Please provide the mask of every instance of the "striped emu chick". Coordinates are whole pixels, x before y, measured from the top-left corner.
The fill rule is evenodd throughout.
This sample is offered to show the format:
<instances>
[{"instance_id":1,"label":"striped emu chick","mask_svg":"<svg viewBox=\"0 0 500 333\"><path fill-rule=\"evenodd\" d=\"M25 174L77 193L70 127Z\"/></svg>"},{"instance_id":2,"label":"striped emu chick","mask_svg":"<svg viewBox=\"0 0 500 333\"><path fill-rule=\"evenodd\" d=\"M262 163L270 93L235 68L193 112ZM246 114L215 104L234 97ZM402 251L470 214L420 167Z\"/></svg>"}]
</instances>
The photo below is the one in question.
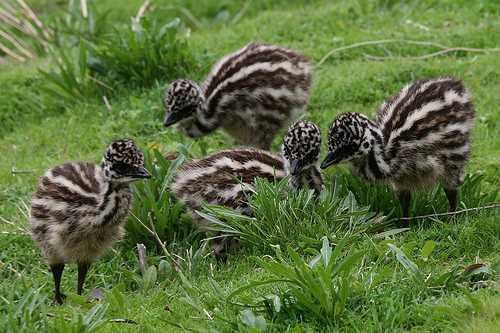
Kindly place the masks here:
<instances>
[{"instance_id":1,"label":"striped emu chick","mask_svg":"<svg viewBox=\"0 0 500 333\"><path fill-rule=\"evenodd\" d=\"M298 121L290 127L284 139L282 149L285 165L285 170L290 176L290 184L292 188L301 188L305 185L314 190L317 196L323 189L323 179L317 165L319 161L320 150L321 146L321 134L320 130L314 123L307 121Z\"/></svg>"},{"instance_id":2,"label":"striped emu chick","mask_svg":"<svg viewBox=\"0 0 500 333\"><path fill-rule=\"evenodd\" d=\"M187 163L180 168L170 188L178 199L186 204L191 215L203 230L207 228L207 222L199 217L194 211L199 209L205 204L220 205L235 209L246 215L254 215L246 201L247 195L253 190L256 178L262 178L272 181L284 178L287 174L291 175L290 185L294 188L299 188L306 185L318 192L322 189L322 178L314 164L318 162L321 142L319 130L314 124L300 121L291 127L284 140L283 149L285 159L266 151L255 149L243 149L224 150L199 160L195 160ZM212 242L213 253L217 256L224 257L228 249L237 245L235 240L219 238Z\"/></svg>"},{"instance_id":3,"label":"striped emu chick","mask_svg":"<svg viewBox=\"0 0 500 333\"><path fill-rule=\"evenodd\" d=\"M53 275L55 286L55 301L62 305L64 296L60 290L61 277L66 263L78 263L78 274L77 293L82 294L85 277L90 264L102 254L117 240L123 236L125 223L131 203L131 191L129 185L133 181L151 177L144 167L144 155L136 146L132 140L125 139L112 142L107 148L100 165L84 162L69 162L50 169L41 178L31 203L31 229L33 238L40 248L49 265Z\"/></svg>"},{"instance_id":4,"label":"striped emu chick","mask_svg":"<svg viewBox=\"0 0 500 333\"><path fill-rule=\"evenodd\" d=\"M403 88L400 92L383 103L374 122L363 115L356 113L348 113L338 116L331 125L328 138L329 152L321 166L322 169L343 161L350 161L356 174L370 181L384 181L390 183L398 195L401 204L404 217L408 217L411 191L441 182L449 201L450 212L456 210L457 202L457 190L464 181L464 170L470 154L470 136L475 114L468 92L460 80L445 77L418 81Z\"/></svg>"},{"instance_id":5,"label":"striped emu chick","mask_svg":"<svg viewBox=\"0 0 500 333\"><path fill-rule=\"evenodd\" d=\"M277 46L258 43L251 43L243 48L223 58L214 66L202 85L193 81L181 79L172 82L166 90L164 101L166 112L164 126L170 126L177 123L180 130L190 137L195 138L208 134L220 127L239 143L268 150L278 130L286 126L303 111L307 103L311 84L311 65L304 56L292 50Z\"/></svg>"}]
</instances>

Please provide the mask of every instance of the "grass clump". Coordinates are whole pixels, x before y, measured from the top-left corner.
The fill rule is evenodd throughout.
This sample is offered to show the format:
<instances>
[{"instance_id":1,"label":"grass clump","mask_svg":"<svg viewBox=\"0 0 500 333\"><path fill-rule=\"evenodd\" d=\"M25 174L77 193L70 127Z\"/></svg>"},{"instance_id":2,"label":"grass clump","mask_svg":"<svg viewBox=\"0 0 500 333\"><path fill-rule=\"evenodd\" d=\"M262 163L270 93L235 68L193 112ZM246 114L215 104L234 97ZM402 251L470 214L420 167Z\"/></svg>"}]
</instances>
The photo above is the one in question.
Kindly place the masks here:
<instances>
[{"instance_id":1,"label":"grass clump","mask_svg":"<svg viewBox=\"0 0 500 333\"><path fill-rule=\"evenodd\" d=\"M105 325L108 319L105 318L109 305L108 303L96 304L90 308L86 303L85 306L89 310L84 313L75 310L71 311L71 317L64 315L55 315L49 312L48 299L46 295L42 293L40 289L28 289L25 294L18 298L13 293L5 294L8 298L4 298L0 304L0 322L3 332L13 333L30 332L45 332L54 333L58 332L81 333L91 333L96 332ZM47 318L53 318L51 322L47 321Z\"/></svg>"},{"instance_id":2,"label":"grass clump","mask_svg":"<svg viewBox=\"0 0 500 333\"><path fill-rule=\"evenodd\" d=\"M338 195L342 191L340 182L330 183L320 197L315 197L314 192L305 190L295 191L289 191L288 179L273 183L258 179L255 188L255 193L248 197L249 206L254 213L253 217L245 216L223 207L210 206L205 208L204 212L198 213L212 223L210 229L226 236L236 236L249 246L261 251L268 252L274 246L278 245L284 248L289 244L304 249L319 247L320 243L317 239L318 234L326 235L331 239L335 239L346 233L359 234L370 232L382 229L386 224L385 218L370 211L368 207L359 205L353 194L349 192L344 196Z\"/></svg>"},{"instance_id":3,"label":"grass clump","mask_svg":"<svg viewBox=\"0 0 500 333\"><path fill-rule=\"evenodd\" d=\"M374 211L381 212L388 216L395 217L401 217L400 206L399 201L394 191L387 185L373 184L363 181L361 178L353 176L348 172L340 169L333 177L335 182L340 184L340 195L343 196L348 194L346 190L352 191L356 199L361 205L369 207ZM466 173L463 185L459 188L459 201L458 210L468 208L484 206L496 201L499 196L499 189L491 187L483 173L480 172ZM446 212L449 205L441 186L437 185L429 189L413 193L410 208L411 216L414 216Z\"/></svg>"},{"instance_id":4,"label":"grass clump","mask_svg":"<svg viewBox=\"0 0 500 333\"><path fill-rule=\"evenodd\" d=\"M160 250L157 242L144 225L155 230L161 240L171 247L187 244L195 238L196 231L189 219L184 218L183 214L184 210L184 205L178 201L173 194L169 190L169 186L179 165L183 163L189 148L180 146L184 153L180 153L178 158L174 160L167 160L157 149L145 150L145 168L150 171L152 178L148 181L135 184L134 197L134 204L130 218L126 226L129 237L126 238L127 246L133 247L138 243L144 244L147 248L154 249L158 254Z\"/></svg>"},{"instance_id":5,"label":"grass clump","mask_svg":"<svg viewBox=\"0 0 500 333\"><path fill-rule=\"evenodd\" d=\"M49 84L42 88L56 99L71 103L75 101L84 101L89 99L115 95L124 90L124 86L131 88L139 88L150 87L161 82L185 76L195 65L195 58L189 47L186 37L180 37L181 21L177 18L165 24L144 17L140 19L132 18L130 24L113 29L105 24L110 24L102 14L96 22L89 17L79 23L66 23L72 25L64 33L65 38L57 38L52 42L56 47L52 49L52 55L55 61L55 68L48 71L43 69L39 71L42 76ZM78 46L70 51L65 50L68 46L73 49L73 45ZM85 27L82 32L82 23ZM111 32L104 33L107 29ZM72 13L71 18L76 14Z\"/></svg>"},{"instance_id":6,"label":"grass clump","mask_svg":"<svg viewBox=\"0 0 500 333\"><path fill-rule=\"evenodd\" d=\"M86 42L81 41L77 49L69 52L63 49L57 49L54 54L56 66L56 70L45 71L40 69L39 73L49 84L40 88L54 98L66 103L84 100L96 96L101 96L105 95L105 90L113 89L101 81L100 81L88 66L89 52L89 47Z\"/></svg>"},{"instance_id":7,"label":"grass clump","mask_svg":"<svg viewBox=\"0 0 500 333\"><path fill-rule=\"evenodd\" d=\"M101 7L96 5L95 1L88 1L87 8L86 17L84 17L81 8L81 3L74 1L69 1L66 8L63 12L56 11L55 15L48 19L52 34L51 44L57 47L61 47L78 45L81 40L93 42L103 38L105 34L109 33L113 27L109 18L110 10L101 10Z\"/></svg>"},{"instance_id":8,"label":"grass clump","mask_svg":"<svg viewBox=\"0 0 500 333\"><path fill-rule=\"evenodd\" d=\"M43 331L47 329L47 322L44 320L47 314L46 301L47 303L47 297L38 290L27 290L26 294L20 296L8 291L7 288L2 288L5 293L2 302L0 302L0 325L5 332L26 332Z\"/></svg>"},{"instance_id":9,"label":"grass clump","mask_svg":"<svg viewBox=\"0 0 500 333\"><path fill-rule=\"evenodd\" d=\"M142 87L149 87L158 82L185 76L196 63L185 39L179 37L179 31L181 22L178 18L162 25L158 21L150 20L146 17L139 20L132 18L131 24L108 35L94 47L93 59L90 67L107 78L107 82L113 82Z\"/></svg>"},{"instance_id":10,"label":"grass clump","mask_svg":"<svg viewBox=\"0 0 500 333\"><path fill-rule=\"evenodd\" d=\"M287 321L290 317L302 321L311 321L326 324L333 324L343 315L351 299L358 288L354 272L359 268L359 264L363 256L363 251L346 251L346 246L352 239L348 237L343 238L332 248L327 237L322 237L322 246L318 254L308 261L300 257L298 253L290 247L286 248L289 260L284 259L278 247L275 259L259 259L258 263L271 278L264 281L255 281L239 288L229 295L228 299L235 297L246 291L263 286L272 286L274 290L278 291L279 295L265 295L260 306L262 310L266 310L271 319Z\"/></svg>"}]
</instances>

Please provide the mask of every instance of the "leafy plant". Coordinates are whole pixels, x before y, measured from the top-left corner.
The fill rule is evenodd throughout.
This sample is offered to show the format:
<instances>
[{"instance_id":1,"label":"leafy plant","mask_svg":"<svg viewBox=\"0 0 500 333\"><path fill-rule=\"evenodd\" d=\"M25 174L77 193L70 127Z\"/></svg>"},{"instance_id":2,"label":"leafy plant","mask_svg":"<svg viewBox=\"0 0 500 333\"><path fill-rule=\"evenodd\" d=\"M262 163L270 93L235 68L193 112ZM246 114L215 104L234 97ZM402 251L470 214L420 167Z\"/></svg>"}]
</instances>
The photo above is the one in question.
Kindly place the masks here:
<instances>
[{"instance_id":1,"label":"leafy plant","mask_svg":"<svg viewBox=\"0 0 500 333\"><path fill-rule=\"evenodd\" d=\"M81 41L77 50L68 52L63 49L54 50L54 56L57 70L44 71L40 69L39 72L48 84L39 88L57 99L72 103L76 100L82 100L104 94L105 91L110 91L112 88L107 85L96 77L88 67L89 47L85 42Z\"/></svg>"},{"instance_id":2,"label":"leafy plant","mask_svg":"<svg viewBox=\"0 0 500 333\"><path fill-rule=\"evenodd\" d=\"M50 42L57 47L62 47L78 45L83 40L96 42L111 30L112 24L108 17L111 11L101 11L94 1L87 1L87 9L85 18L81 9L81 1L69 0L66 10L60 15L55 16L50 25L53 35Z\"/></svg>"},{"instance_id":3,"label":"leafy plant","mask_svg":"<svg viewBox=\"0 0 500 333\"><path fill-rule=\"evenodd\" d=\"M240 332L256 333L265 332L267 331L267 327L266 320L261 316L256 316L253 311L249 310L250 309L246 309L241 312L241 323L238 328Z\"/></svg>"},{"instance_id":4,"label":"leafy plant","mask_svg":"<svg viewBox=\"0 0 500 333\"><path fill-rule=\"evenodd\" d=\"M46 323L43 319L46 317L47 309L45 304L47 301L47 297L39 292L41 291L32 289L30 290L26 290L25 294L19 299L16 300L14 297L10 297L6 295L10 299L2 298L0 306L0 327L7 332L22 332L43 331L47 329Z\"/></svg>"},{"instance_id":5,"label":"leafy plant","mask_svg":"<svg viewBox=\"0 0 500 333\"><path fill-rule=\"evenodd\" d=\"M145 166L150 172L152 176L150 180L135 185L134 196L134 204L131 215L127 224L127 241L132 248L138 243L144 243L148 249L155 249L160 250L157 242L143 224L154 229L162 241L171 246L176 243L183 242L188 242L193 239L195 231L190 221L185 219L182 215L184 207L169 190L169 186L175 174L176 169L185 159L188 148L181 146L178 158L172 161L165 159L159 151L155 149L145 152Z\"/></svg>"},{"instance_id":6,"label":"leafy plant","mask_svg":"<svg viewBox=\"0 0 500 333\"><path fill-rule=\"evenodd\" d=\"M370 184L344 171L340 171L337 175L334 176L334 181L342 184L342 195L346 194L346 189L349 189L354 194L357 201L362 205L371 207L372 211L382 212L390 216L400 216L400 204L394 192L389 186L385 185ZM485 180L484 174L478 173L469 173L465 175L464 183L460 188L459 202L460 204L458 209L474 207L485 205L497 201L499 192L498 188L486 191ZM430 214L438 212L446 212L448 207L448 202L441 186L435 186L431 190L413 193L412 198L411 210L413 215L421 215Z\"/></svg>"},{"instance_id":7,"label":"leafy plant","mask_svg":"<svg viewBox=\"0 0 500 333\"><path fill-rule=\"evenodd\" d=\"M284 247L291 243L304 248L320 246L316 234L325 234L332 239L345 234L358 235L362 233L381 229L386 225L384 217L377 216L365 207L359 206L352 193L348 192L347 196L339 196L340 184L336 181L331 188L327 188L319 198L315 198L314 193L306 190L296 191L289 191L288 179L272 183L258 179L255 188L255 192L248 197L249 206L254 213L253 217L242 215L224 207L208 206L199 214L211 223L210 229L227 236L235 236L244 242L268 252L274 244Z\"/></svg>"},{"instance_id":8,"label":"leafy plant","mask_svg":"<svg viewBox=\"0 0 500 333\"><path fill-rule=\"evenodd\" d=\"M475 264L465 267L455 266L450 269L438 273L434 272L426 272L422 267L427 261L435 246L435 242L431 241L427 241L422 248L420 253L419 264L413 261L407 256L405 252L393 244L389 243L387 245L389 249L395 256L397 260L413 278L415 282L427 288L433 292L439 292L445 289L453 289L465 286L469 286L473 287L478 277L487 279L492 276L492 271L489 266L482 264Z\"/></svg>"},{"instance_id":9,"label":"leafy plant","mask_svg":"<svg viewBox=\"0 0 500 333\"><path fill-rule=\"evenodd\" d=\"M138 86L151 86L158 80L167 80L184 76L190 68L194 66L194 60L187 43L184 39L179 38L178 33L180 22L178 18L164 25L160 25L157 21L153 21L146 18L139 20L132 18L131 25L121 29L117 29L97 44L95 44L94 53L90 67L107 78L108 82L119 82L123 84L130 84Z\"/></svg>"},{"instance_id":10,"label":"leafy plant","mask_svg":"<svg viewBox=\"0 0 500 333\"><path fill-rule=\"evenodd\" d=\"M319 322L333 323L342 316L348 305L350 299L357 289L356 284L356 279L353 273L363 256L363 251L344 252L350 238L346 237L342 239L332 248L327 237L323 237L320 253L311 260L307 261L300 257L298 253L290 247L286 249L291 262L284 259L278 247L276 257L270 260L264 259L257 260L266 273L270 274L271 278L264 281L255 281L233 291L227 298L231 300L245 292L263 286L271 286L279 294L274 296L274 306L270 307L265 301L260 305L260 309L266 309L272 317L281 312L291 313L306 320L315 320Z\"/></svg>"},{"instance_id":11,"label":"leafy plant","mask_svg":"<svg viewBox=\"0 0 500 333\"><path fill-rule=\"evenodd\" d=\"M67 318L60 316L56 317L53 326L47 331L53 333L59 332L78 333L90 333L98 331L107 321L105 318L105 316L109 306L106 302L102 304L97 304L94 306L84 314L80 313L79 311L73 313L73 317L68 322Z\"/></svg>"},{"instance_id":12,"label":"leafy plant","mask_svg":"<svg viewBox=\"0 0 500 333\"><path fill-rule=\"evenodd\" d=\"M59 18L51 52L55 62L55 69L47 71L40 69L39 72L48 83L43 89L54 97L71 103L89 98L113 95L122 89L124 84L136 87L151 86L159 81L167 80L184 76L196 63L185 39L179 37L180 20L176 19L163 25L144 17L140 20L133 17L130 25L123 25L113 29L109 26L106 13L97 13L93 6L89 7L88 17L83 18L75 6L74 2L70 2L70 8L65 18ZM66 51L67 47L76 50Z\"/></svg>"}]
</instances>

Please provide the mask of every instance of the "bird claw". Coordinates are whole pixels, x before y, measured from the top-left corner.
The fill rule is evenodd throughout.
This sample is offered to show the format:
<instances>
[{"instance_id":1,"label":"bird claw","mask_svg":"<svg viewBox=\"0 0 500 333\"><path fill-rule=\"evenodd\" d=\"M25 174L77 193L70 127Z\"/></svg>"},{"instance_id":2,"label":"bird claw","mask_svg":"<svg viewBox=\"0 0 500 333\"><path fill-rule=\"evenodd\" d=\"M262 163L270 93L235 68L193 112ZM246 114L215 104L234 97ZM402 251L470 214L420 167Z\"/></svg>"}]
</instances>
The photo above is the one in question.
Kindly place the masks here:
<instances>
[{"instance_id":1,"label":"bird claw","mask_svg":"<svg viewBox=\"0 0 500 333\"><path fill-rule=\"evenodd\" d=\"M66 299L66 295L61 293L54 295L54 299L53 301L54 305L61 305L63 304L65 299Z\"/></svg>"},{"instance_id":2,"label":"bird claw","mask_svg":"<svg viewBox=\"0 0 500 333\"><path fill-rule=\"evenodd\" d=\"M402 228L409 228L410 226L410 220L406 218L404 219L399 219L397 222L397 227Z\"/></svg>"}]
</instances>

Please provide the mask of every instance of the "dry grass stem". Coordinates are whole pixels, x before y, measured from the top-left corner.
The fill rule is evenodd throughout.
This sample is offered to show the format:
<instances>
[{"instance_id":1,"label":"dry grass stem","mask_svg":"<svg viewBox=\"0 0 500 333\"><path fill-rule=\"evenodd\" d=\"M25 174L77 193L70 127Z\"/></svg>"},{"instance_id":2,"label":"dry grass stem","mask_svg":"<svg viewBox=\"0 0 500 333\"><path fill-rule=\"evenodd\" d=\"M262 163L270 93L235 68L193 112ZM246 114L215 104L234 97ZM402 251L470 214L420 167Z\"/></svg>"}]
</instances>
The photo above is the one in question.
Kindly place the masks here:
<instances>
[{"instance_id":1,"label":"dry grass stem","mask_svg":"<svg viewBox=\"0 0 500 333\"><path fill-rule=\"evenodd\" d=\"M18 170L13 167L11 170L11 175L29 174L32 174L36 171L32 170Z\"/></svg>"},{"instance_id":2,"label":"dry grass stem","mask_svg":"<svg viewBox=\"0 0 500 333\"><path fill-rule=\"evenodd\" d=\"M173 257L167 249L163 241L161 240L156 231L153 223L151 223L151 228L144 224L130 209L129 212L133 218L151 234L155 239L162 249L165 255L171 262L172 267L177 271L179 271L179 268Z\"/></svg>"},{"instance_id":3,"label":"dry grass stem","mask_svg":"<svg viewBox=\"0 0 500 333\"><path fill-rule=\"evenodd\" d=\"M405 217L399 219L401 220L406 220L421 219L438 217L443 216L447 216L459 214L467 212L477 211L485 209L492 209L500 207L500 203L492 203L494 204L479 207L475 207L459 210L458 211L441 213L431 214L424 215L412 217Z\"/></svg>"},{"instance_id":4,"label":"dry grass stem","mask_svg":"<svg viewBox=\"0 0 500 333\"><path fill-rule=\"evenodd\" d=\"M50 34L48 30L44 26L42 22L37 16L33 10L28 6L24 0L16 0L19 5L24 9L24 14L34 22L41 30L46 38L50 38Z\"/></svg>"},{"instance_id":5,"label":"dry grass stem","mask_svg":"<svg viewBox=\"0 0 500 333\"><path fill-rule=\"evenodd\" d=\"M331 50L318 62L317 67L321 66L324 62L334 54L342 51L372 45L379 45L400 43L403 44L427 46L443 49L440 51L416 57L382 57L366 56L375 60L380 60L400 58L405 59L413 59L418 60L425 59L456 51L473 52L487 53L488 52L500 52L500 48L479 48L457 47L449 47L438 43L427 41L419 41L395 39L388 39L384 40L377 40L361 42L337 48Z\"/></svg>"},{"instance_id":6,"label":"dry grass stem","mask_svg":"<svg viewBox=\"0 0 500 333\"><path fill-rule=\"evenodd\" d=\"M22 56L16 53L9 48L7 46L0 42L0 50L7 54L9 56L13 58L18 61L23 62L27 60Z\"/></svg>"},{"instance_id":7,"label":"dry grass stem","mask_svg":"<svg viewBox=\"0 0 500 333\"><path fill-rule=\"evenodd\" d=\"M112 111L112 107L107 97L105 96L103 96L103 100L107 110L111 113Z\"/></svg>"},{"instance_id":8,"label":"dry grass stem","mask_svg":"<svg viewBox=\"0 0 500 333\"><path fill-rule=\"evenodd\" d=\"M88 17L88 13L87 2L86 0L80 0L80 4L82 15L82 17L86 19Z\"/></svg>"},{"instance_id":9,"label":"dry grass stem","mask_svg":"<svg viewBox=\"0 0 500 333\"><path fill-rule=\"evenodd\" d=\"M136 20L139 21L144 15L148 9L151 4L151 1L149 0L145 0L144 2L139 9L137 14L136 16Z\"/></svg>"}]
</instances>

